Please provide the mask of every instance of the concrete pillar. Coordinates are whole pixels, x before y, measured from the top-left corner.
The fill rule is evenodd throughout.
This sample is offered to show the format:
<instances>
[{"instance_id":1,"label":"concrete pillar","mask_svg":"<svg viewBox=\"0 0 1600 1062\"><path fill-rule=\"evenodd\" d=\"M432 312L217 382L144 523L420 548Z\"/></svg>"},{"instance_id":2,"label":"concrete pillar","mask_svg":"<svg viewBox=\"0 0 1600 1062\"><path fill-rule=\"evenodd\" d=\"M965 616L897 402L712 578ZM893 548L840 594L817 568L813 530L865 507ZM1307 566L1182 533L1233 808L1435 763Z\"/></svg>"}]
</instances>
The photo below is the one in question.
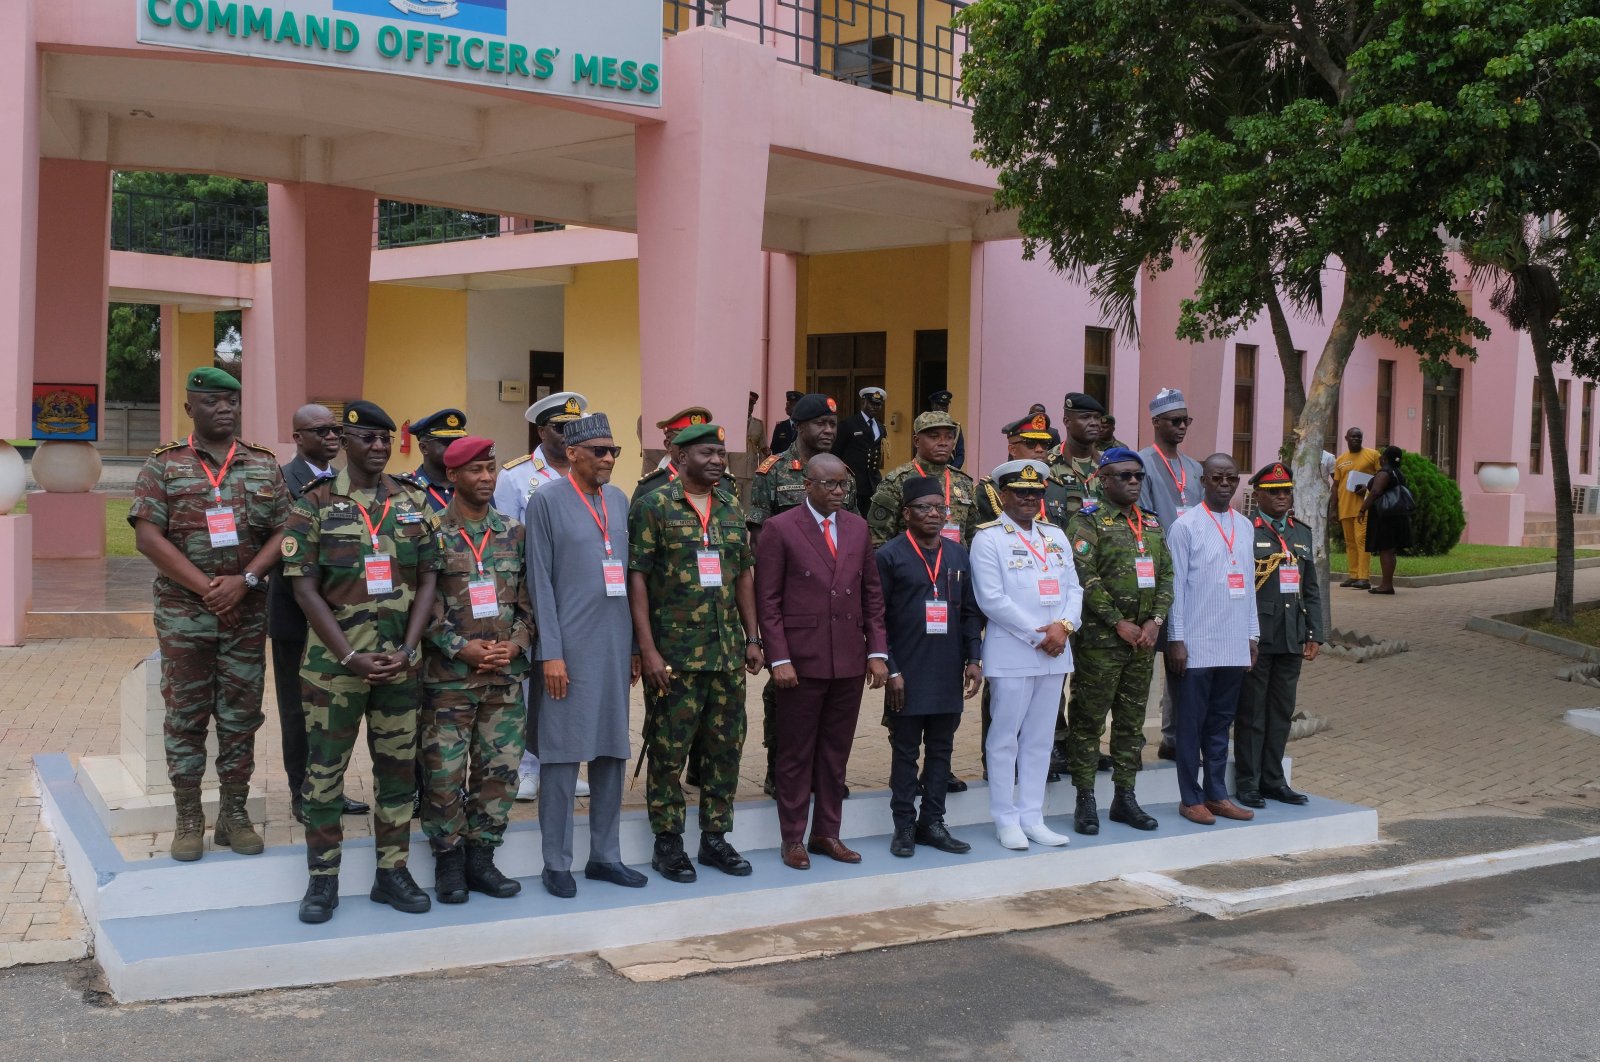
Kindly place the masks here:
<instances>
[{"instance_id":1,"label":"concrete pillar","mask_svg":"<svg viewBox=\"0 0 1600 1062\"><path fill-rule=\"evenodd\" d=\"M796 387L796 339L798 308L798 256L772 252L767 256L767 337L765 378L756 388L762 396L757 412L766 425L769 442L774 428L785 419L785 394Z\"/></svg>"},{"instance_id":2,"label":"concrete pillar","mask_svg":"<svg viewBox=\"0 0 1600 1062\"><path fill-rule=\"evenodd\" d=\"M730 453L744 450L744 417L754 362L762 358L764 287L762 239L772 108L770 81L774 60L770 50L726 32L706 28L685 33L665 42L665 79L676 88L664 98L663 124L640 128L637 139L642 422L649 425L690 404L704 404L727 429Z\"/></svg>"},{"instance_id":3,"label":"concrete pillar","mask_svg":"<svg viewBox=\"0 0 1600 1062\"><path fill-rule=\"evenodd\" d=\"M185 382L189 373L196 369L213 365L215 361L215 315L213 311L185 312L175 305L165 304L161 306L162 418L164 439L184 438L192 429L192 422L184 411L186 396Z\"/></svg>"},{"instance_id":4,"label":"concrete pillar","mask_svg":"<svg viewBox=\"0 0 1600 1062\"><path fill-rule=\"evenodd\" d=\"M272 260L269 307L261 307L260 286L256 306L245 314L243 435L264 445L288 446L292 412L308 400L348 401L361 396L365 358L373 215L373 194L362 190L304 183L268 186ZM263 313L270 315L270 332L263 336Z\"/></svg>"}]
</instances>

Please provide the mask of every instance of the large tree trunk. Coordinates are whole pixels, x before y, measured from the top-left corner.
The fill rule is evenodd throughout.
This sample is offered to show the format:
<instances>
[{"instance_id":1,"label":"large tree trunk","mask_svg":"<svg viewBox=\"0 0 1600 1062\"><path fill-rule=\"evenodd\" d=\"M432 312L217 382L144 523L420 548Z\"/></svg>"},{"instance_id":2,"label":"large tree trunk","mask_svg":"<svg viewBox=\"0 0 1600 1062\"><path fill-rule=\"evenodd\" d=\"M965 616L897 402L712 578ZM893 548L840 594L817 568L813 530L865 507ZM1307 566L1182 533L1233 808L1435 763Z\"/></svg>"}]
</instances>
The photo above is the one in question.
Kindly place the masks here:
<instances>
[{"instance_id":1,"label":"large tree trunk","mask_svg":"<svg viewBox=\"0 0 1600 1062\"><path fill-rule=\"evenodd\" d=\"M1267 301L1269 320L1284 378L1284 407L1286 414L1283 427L1283 437L1280 451L1292 458L1295 447L1295 428L1299 422L1307 399L1300 360L1297 355L1291 330L1278 292L1275 287Z\"/></svg>"},{"instance_id":2,"label":"large tree trunk","mask_svg":"<svg viewBox=\"0 0 1600 1062\"><path fill-rule=\"evenodd\" d=\"M1327 446L1328 426L1337 407L1342 377L1371 306L1371 299L1360 292L1353 272L1348 274L1340 306L1316 369L1295 429L1296 443L1293 464L1297 518L1312 529L1317 577L1324 588L1329 586L1327 518L1330 483L1321 471L1322 455ZM1331 592L1323 592L1323 631L1331 629Z\"/></svg>"},{"instance_id":3,"label":"large tree trunk","mask_svg":"<svg viewBox=\"0 0 1600 1062\"><path fill-rule=\"evenodd\" d=\"M1570 468L1567 446L1567 413L1561 404L1549 348L1548 321L1538 314L1533 314L1528 328L1534 352L1545 420L1555 496L1556 534L1556 576L1551 618L1556 624L1569 625L1573 622L1575 567L1574 522Z\"/></svg>"}]
</instances>

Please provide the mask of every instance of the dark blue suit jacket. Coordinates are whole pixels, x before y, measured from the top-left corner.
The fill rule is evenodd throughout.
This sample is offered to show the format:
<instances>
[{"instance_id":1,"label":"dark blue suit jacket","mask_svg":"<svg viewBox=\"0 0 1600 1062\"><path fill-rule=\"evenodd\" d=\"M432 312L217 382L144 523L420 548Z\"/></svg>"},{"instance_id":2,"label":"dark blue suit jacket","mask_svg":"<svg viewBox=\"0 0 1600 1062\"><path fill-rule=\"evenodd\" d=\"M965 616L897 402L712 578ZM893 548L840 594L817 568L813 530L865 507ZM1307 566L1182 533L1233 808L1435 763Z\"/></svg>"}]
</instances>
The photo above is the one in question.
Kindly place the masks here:
<instances>
[{"instance_id":1,"label":"dark blue suit jacket","mask_svg":"<svg viewBox=\"0 0 1600 1062\"><path fill-rule=\"evenodd\" d=\"M969 555L962 545L945 539L938 575L938 597L948 603L948 633L941 635L926 633L926 602L934 595L928 572L937 555L926 555L926 565L904 532L879 548L876 558L884 600L891 673L901 673L906 687L905 715L961 713L963 705L963 671L967 660L980 660L983 617L972 591Z\"/></svg>"}]
</instances>

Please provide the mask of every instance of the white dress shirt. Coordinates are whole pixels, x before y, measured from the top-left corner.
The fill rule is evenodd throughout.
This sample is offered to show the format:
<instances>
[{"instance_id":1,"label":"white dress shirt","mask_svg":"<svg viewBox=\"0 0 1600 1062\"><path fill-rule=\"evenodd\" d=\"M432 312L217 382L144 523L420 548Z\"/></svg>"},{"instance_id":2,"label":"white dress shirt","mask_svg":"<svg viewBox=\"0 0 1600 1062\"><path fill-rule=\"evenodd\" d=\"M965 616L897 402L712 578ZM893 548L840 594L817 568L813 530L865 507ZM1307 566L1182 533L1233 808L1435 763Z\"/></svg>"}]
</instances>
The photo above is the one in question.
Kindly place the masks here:
<instances>
[{"instance_id":1,"label":"white dress shirt","mask_svg":"<svg viewBox=\"0 0 1600 1062\"><path fill-rule=\"evenodd\" d=\"M1202 503L1179 518L1167 534L1167 545L1173 559L1174 599L1167 623L1169 642L1183 642L1187 652L1187 668L1250 667L1250 643L1259 640L1259 623L1254 586L1253 526L1248 519L1231 508L1215 513ZM1229 591L1228 576L1242 575L1244 590L1236 596Z\"/></svg>"}]
</instances>

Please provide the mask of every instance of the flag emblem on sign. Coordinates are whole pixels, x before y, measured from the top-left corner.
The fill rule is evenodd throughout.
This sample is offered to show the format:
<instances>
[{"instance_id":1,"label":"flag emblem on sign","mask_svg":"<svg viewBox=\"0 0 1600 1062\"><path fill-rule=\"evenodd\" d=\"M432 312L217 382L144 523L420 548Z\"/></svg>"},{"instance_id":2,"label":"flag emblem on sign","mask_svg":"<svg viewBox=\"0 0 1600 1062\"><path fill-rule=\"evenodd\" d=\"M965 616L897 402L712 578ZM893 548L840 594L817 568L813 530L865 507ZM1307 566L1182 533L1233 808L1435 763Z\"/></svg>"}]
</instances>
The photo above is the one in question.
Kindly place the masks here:
<instances>
[{"instance_id":1,"label":"flag emblem on sign","mask_svg":"<svg viewBox=\"0 0 1600 1062\"><path fill-rule=\"evenodd\" d=\"M333 0L334 11L431 25L456 30L505 36L507 32L507 0Z\"/></svg>"}]
</instances>

